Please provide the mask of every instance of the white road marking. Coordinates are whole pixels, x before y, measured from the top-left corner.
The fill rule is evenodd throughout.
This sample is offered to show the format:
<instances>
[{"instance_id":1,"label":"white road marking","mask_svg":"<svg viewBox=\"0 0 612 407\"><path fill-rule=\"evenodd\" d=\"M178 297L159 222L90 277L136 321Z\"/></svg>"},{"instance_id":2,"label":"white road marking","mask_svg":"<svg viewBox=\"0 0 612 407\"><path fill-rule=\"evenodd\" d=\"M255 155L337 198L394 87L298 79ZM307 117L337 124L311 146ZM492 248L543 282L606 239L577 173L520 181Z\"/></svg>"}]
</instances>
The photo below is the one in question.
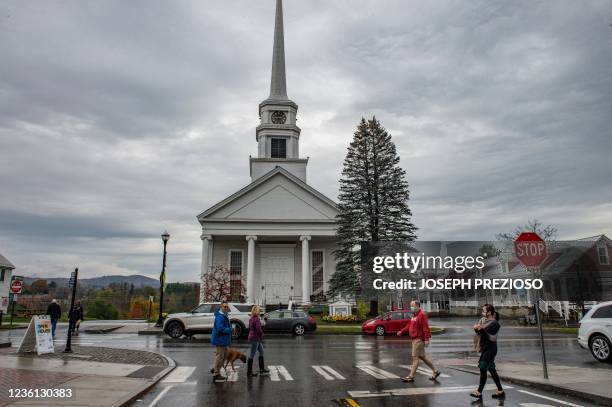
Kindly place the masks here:
<instances>
[{"instance_id":1,"label":"white road marking","mask_svg":"<svg viewBox=\"0 0 612 407\"><path fill-rule=\"evenodd\" d=\"M167 377L162 380L162 383L181 383L186 381L189 376L195 371L196 367L190 366L179 366L174 369Z\"/></svg>"},{"instance_id":2,"label":"white road marking","mask_svg":"<svg viewBox=\"0 0 612 407\"><path fill-rule=\"evenodd\" d=\"M313 369L327 380L335 380L336 378L340 380L345 380L345 378L339 373L335 370L329 366L325 365L312 365Z\"/></svg>"},{"instance_id":3,"label":"white road marking","mask_svg":"<svg viewBox=\"0 0 612 407\"><path fill-rule=\"evenodd\" d=\"M428 377L432 377L433 373L431 371L419 366L417 369L417 373L424 375ZM411 369L413 367L410 365L397 365L401 368L407 369ZM452 376L445 373L440 373L440 377L444 378L448 378Z\"/></svg>"},{"instance_id":4,"label":"white road marking","mask_svg":"<svg viewBox=\"0 0 612 407\"><path fill-rule=\"evenodd\" d=\"M230 382L236 382L238 379L238 370L234 371L231 370L231 367L227 373L227 381Z\"/></svg>"},{"instance_id":5,"label":"white road marking","mask_svg":"<svg viewBox=\"0 0 612 407\"><path fill-rule=\"evenodd\" d=\"M474 386L455 386L453 387L407 387L396 389L385 390L380 392L362 391L348 391L349 395L354 398L367 398L378 397L401 396L405 396L425 394L438 394L458 392L466 392L473 391ZM494 384L485 385L485 390L493 390L497 388ZM505 390L513 387L505 386Z\"/></svg>"},{"instance_id":6,"label":"white road marking","mask_svg":"<svg viewBox=\"0 0 612 407\"><path fill-rule=\"evenodd\" d=\"M366 373L378 379L399 379L399 376L376 367L371 365L357 365L356 367L360 369Z\"/></svg>"},{"instance_id":7,"label":"white road marking","mask_svg":"<svg viewBox=\"0 0 612 407\"><path fill-rule=\"evenodd\" d=\"M175 386L171 385L169 386L164 388L154 399L149 406L150 407L154 407L165 395L170 389L174 387Z\"/></svg>"},{"instance_id":8,"label":"white road marking","mask_svg":"<svg viewBox=\"0 0 612 407\"><path fill-rule=\"evenodd\" d=\"M274 365L269 365L268 367L270 371L270 377L272 381L279 381L281 380L281 376L287 381L292 381L294 380L285 367L281 365L276 366Z\"/></svg>"},{"instance_id":9,"label":"white road marking","mask_svg":"<svg viewBox=\"0 0 612 407\"><path fill-rule=\"evenodd\" d=\"M548 400L565 405L573 407L583 407L580 405L574 404L566 401L560 400L547 396L542 395L528 391L522 390L518 390L519 392L537 397Z\"/></svg>"}]
</instances>

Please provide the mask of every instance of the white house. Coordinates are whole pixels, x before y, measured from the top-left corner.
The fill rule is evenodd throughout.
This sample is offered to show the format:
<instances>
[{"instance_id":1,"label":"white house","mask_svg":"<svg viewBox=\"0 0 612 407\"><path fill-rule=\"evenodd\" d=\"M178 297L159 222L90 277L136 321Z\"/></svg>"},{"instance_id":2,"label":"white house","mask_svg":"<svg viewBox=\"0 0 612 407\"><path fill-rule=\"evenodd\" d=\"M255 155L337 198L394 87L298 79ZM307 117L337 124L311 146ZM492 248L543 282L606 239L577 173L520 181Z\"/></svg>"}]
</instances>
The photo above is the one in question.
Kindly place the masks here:
<instances>
[{"instance_id":1,"label":"white house","mask_svg":"<svg viewBox=\"0 0 612 407\"><path fill-rule=\"evenodd\" d=\"M0 254L0 312L6 313L7 311L10 288L12 277L12 271L16 268L7 258Z\"/></svg>"},{"instance_id":2,"label":"white house","mask_svg":"<svg viewBox=\"0 0 612 407\"><path fill-rule=\"evenodd\" d=\"M307 158L299 158L300 129L296 124L298 107L287 95L286 87L282 0L277 0L276 9L270 96L259 104L260 125L256 127L257 157L250 157L250 184L200 214L197 218L202 228L201 288L200 301L204 299L204 277L213 265L226 265L235 279L246 278L246 301L260 303L287 303L291 300L303 304L322 297L330 276L335 270L334 257L337 207L335 203L307 184Z\"/></svg>"}]
</instances>

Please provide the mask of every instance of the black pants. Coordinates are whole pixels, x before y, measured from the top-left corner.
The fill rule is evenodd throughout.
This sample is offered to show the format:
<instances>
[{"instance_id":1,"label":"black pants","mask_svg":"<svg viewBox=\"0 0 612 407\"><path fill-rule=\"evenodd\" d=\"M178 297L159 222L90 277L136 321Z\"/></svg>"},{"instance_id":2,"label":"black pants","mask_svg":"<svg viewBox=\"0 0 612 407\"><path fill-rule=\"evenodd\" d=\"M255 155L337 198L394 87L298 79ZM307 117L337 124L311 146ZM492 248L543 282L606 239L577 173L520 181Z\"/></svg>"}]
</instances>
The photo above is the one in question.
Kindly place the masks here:
<instances>
[{"instance_id":1,"label":"black pants","mask_svg":"<svg viewBox=\"0 0 612 407\"><path fill-rule=\"evenodd\" d=\"M500 379L495 368L496 367L489 367L488 372L490 372L493 379L499 391L503 391L502 385L501 384ZM482 392L485 386L487 380L487 370L485 369L480 369L480 381L478 391Z\"/></svg>"}]
</instances>

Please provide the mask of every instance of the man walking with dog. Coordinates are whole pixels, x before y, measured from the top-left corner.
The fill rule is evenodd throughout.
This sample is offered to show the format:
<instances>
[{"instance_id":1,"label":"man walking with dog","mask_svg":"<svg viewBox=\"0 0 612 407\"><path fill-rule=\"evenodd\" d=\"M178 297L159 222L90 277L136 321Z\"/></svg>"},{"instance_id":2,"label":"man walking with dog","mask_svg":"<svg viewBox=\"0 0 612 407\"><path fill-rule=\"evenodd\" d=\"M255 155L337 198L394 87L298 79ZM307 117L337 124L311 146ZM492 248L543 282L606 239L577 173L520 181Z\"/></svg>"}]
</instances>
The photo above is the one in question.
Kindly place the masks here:
<instances>
[{"instance_id":1,"label":"man walking with dog","mask_svg":"<svg viewBox=\"0 0 612 407\"><path fill-rule=\"evenodd\" d=\"M420 307L420 302L414 299L411 303L412 318L409 323L401 330L396 334L400 336L407 330L412 341L412 367L409 376L401 379L404 382L414 382L417 369L421 360L431 368L432 372L431 380L436 380L440 374L440 371L436 369L431 360L426 357L425 348L429 343L431 336L428 319L426 314Z\"/></svg>"},{"instance_id":2,"label":"man walking with dog","mask_svg":"<svg viewBox=\"0 0 612 407\"><path fill-rule=\"evenodd\" d=\"M213 382L222 381L227 379L219 373L225 360L228 349L231 344L232 330L228 314L230 310L228 303L224 301L219 309L215 311L215 317L211 339L211 343L216 346L215 361L213 372Z\"/></svg>"}]
</instances>

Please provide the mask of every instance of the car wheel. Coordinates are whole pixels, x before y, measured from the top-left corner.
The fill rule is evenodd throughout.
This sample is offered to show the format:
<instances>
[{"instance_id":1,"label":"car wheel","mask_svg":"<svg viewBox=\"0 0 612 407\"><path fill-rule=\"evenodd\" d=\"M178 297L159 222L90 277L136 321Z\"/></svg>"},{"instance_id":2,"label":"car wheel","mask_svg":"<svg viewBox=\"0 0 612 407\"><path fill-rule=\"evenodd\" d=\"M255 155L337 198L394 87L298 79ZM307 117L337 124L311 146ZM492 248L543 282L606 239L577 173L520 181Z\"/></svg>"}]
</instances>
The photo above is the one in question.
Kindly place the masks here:
<instances>
[{"instance_id":1,"label":"car wheel","mask_svg":"<svg viewBox=\"0 0 612 407\"><path fill-rule=\"evenodd\" d=\"M305 326L302 324L296 324L293 329L293 333L298 336L302 336L305 332Z\"/></svg>"},{"instance_id":2,"label":"car wheel","mask_svg":"<svg viewBox=\"0 0 612 407\"><path fill-rule=\"evenodd\" d=\"M178 321L172 321L167 324L166 328L166 332L171 338L176 339L181 337L184 333L184 328L182 323Z\"/></svg>"},{"instance_id":3,"label":"car wheel","mask_svg":"<svg viewBox=\"0 0 612 407\"><path fill-rule=\"evenodd\" d=\"M241 338L244 330L242 326L243 325L238 322L234 321L231 322L232 334L232 338L233 340Z\"/></svg>"},{"instance_id":4,"label":"car wheel","mask_svg":"<svg viewBox=\"0 0 612 407\"><path fill-rule=\"evenodd\" d=\"M605 336L601 335L595 335L590 341L590 350L594 358L601 362L605 362L610 361L611 357L611 351L612 347L610 342Z\"/></svg>"},{"instance_id":5,"label":"car wheel","mask_svg":"<svg viewBox=\"0 0 612 407\"><path fill-rule=\"evenodd\" d=\"M384 326L380 326L382 325L378 326L377 326L375 330L376 335L380 336L384 336L385 334L385 330Z\"/></svg>"}]
</instances>

